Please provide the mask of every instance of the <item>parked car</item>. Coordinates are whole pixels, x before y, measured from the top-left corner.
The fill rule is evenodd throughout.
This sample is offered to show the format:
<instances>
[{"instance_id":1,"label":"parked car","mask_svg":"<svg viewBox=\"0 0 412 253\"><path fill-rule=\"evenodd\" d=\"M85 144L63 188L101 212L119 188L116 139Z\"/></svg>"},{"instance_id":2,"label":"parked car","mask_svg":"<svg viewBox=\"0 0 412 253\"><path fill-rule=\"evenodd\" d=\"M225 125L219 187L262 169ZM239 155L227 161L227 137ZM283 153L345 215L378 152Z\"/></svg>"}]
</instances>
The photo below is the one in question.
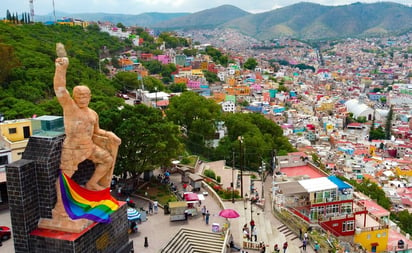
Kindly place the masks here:
<instances>
[{"instance_id":1,"label":"parked car","mask_svg":"<svg viewBox=\"0 0 412 253\"><path fill-rule=\"evenodd\" d=\"M118 93L117 96L126 100L129 100L129 98L127 94Z\"/></svg>"},{"instance_id":2,"label":"parked car","mask_svg":"<svg viewBox=\"0 0 412 253\"><path fill-rule=\"evenodd\" d=\"M9 227L5 226L0 226L0 240L3 241L4 241L10 238L11 236L11 229Z\"/></svg>"}]
</instances>

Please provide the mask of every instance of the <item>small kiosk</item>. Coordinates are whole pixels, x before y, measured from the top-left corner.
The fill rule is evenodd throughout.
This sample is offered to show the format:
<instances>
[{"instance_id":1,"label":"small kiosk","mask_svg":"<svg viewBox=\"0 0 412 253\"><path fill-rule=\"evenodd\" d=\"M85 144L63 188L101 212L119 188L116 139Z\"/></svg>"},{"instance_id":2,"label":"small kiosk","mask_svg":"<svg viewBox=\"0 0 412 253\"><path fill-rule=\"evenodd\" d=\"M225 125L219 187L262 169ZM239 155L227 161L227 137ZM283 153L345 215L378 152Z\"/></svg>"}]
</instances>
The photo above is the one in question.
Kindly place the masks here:
<instances>
[{"instance_id":1,"label":"small kiosk","mask_svg":"<svg viewBox=\"0 0 412 253\"><path fill-rule=\"evenodd\" d=\"M187 208L187 204L186 201L177 201L175 202L169 202L170 216L170 221L186 220L187 218L187 214L185 213Z\"/></svg>"},{"instance_id":2,"label":"small kiosk","mask_svg":"<svg viewBox=\"0 0 412 253\"><path fill-rule=\"evenodd\" d=\"M188 176L189 178L189 183L194 191L196 192L200 191L202 185L203 177L197 174L191 173L190 172Z\"/></svg>"},{"instance_id":3,"label":"small kiosk","mask_svg":"<svg viewBox=\"0 0 412 253\"><path fill-rule=\"evenodd\" d=\"M196 216L198 213L199 199L198 194L191 192L185 192L184 195L184 199L186 200L187 206L187 211L190 216Z\"/></svg>"}]
</instances>

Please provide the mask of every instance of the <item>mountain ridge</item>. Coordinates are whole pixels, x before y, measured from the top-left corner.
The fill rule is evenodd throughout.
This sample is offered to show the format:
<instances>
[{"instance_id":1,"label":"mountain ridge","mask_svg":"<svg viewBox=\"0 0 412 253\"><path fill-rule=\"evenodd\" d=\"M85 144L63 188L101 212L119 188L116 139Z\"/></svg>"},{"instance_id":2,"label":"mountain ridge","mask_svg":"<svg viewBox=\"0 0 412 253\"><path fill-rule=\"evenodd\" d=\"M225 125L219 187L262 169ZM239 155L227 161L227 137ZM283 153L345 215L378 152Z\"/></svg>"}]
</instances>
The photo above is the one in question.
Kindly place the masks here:
<instances>
[{"instance_id":1,"label":"mountain ridge","mask_svg":"<svg viewBox=\"0 0 412 253\"><path fill-rule=\"evenodd\" d=\"M376 36L412 31L412 7L392 2L362 3L357 2L349 5L329 6L307 2L302 2L277 9L255 14L247 12L233 5L225 5L192 13L163 13L153 12L136 15L108 14L101 13L97 14L66 14L76 18L80 18L90 21L109 21L115 24L122 23L127 26L136 25L161 30L214 29L218 28L223 29L228 28L237 30L246 35L263 40L284 37L291 37L303 39L321 39L343 37Z\"/></svg>"}]
</instances>

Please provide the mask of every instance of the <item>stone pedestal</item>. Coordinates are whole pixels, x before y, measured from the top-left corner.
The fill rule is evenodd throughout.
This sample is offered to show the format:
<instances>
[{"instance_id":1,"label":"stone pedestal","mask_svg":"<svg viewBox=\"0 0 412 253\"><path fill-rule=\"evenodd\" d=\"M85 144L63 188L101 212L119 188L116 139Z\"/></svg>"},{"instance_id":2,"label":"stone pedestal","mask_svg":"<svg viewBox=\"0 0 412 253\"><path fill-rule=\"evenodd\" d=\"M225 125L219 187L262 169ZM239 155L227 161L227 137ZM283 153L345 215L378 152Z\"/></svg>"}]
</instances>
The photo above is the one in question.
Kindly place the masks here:
<instances>
[{"instance_id":1,"label":"stone pedestal","mask_svg":"<svg viewBox=\"0 0 412 253\"><path fill-rule=\"evenodd\" d=\"M127 205L123 203L117 211L111 214L112 223L104 224L90 222L62 220L58 221L52 219L52 210L56 202L56 181L59 174L60 157L64 134L53 137L32 136L29 141L21 160L15 162L6 166L7 187L15 253L31 252L55 253L99 252L111 253L115 252L124 253L133 251L133 242L129 240L128 233ZM71 177L80 185L84 185L93 173L94 169L94 164L88 160L79 165L79 170ZM55 230L56 222L77 224L74 231L61 231ZM38 227L39 222L44 225L42 229Z\"/></svg>"},{"instance_id":2,"label":"stone pedestal","mask_svg":"<svg viewBox=\"0 0 412 253\"><path fill-rule=\"evenodd\" d=\"M129 240L128 235L127 206L125 202L121 202L121 207L111 215L112 222L107 224L97 223L93 223L79 233L73 233L43 228L37 228L30 233L30 242L31 248L30 252L47 253L57 253L68 252L72 253L95 252L114 253L112 252L125 253L130 253L133 249L133 242Z\"/></svg>"},{"instance_id":3,"label":"stone pedestal","mask_svg":"<svg viewBox=\"0 0 412 253\"><path fill-rule=\"evenodd\" d=\"M53 213L53 217L52 219L44 218L40 218L38 225L39 228L49 229L54 230L58 230L71 233L80 233L92 224L93 222L89 220L85 219L81 219L73 220L66 216L65 217L57 215L52 212Z\"/></svg>"}]
</instances>

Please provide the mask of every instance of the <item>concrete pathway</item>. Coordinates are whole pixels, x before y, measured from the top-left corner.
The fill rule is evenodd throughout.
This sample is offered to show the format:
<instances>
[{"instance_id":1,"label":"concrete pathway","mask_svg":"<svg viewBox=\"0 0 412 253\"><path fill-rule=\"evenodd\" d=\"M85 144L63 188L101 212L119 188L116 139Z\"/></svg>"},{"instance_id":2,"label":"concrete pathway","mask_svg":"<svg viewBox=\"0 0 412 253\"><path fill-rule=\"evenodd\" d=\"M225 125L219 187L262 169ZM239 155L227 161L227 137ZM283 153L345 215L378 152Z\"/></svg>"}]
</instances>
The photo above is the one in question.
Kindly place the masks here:
<instances>
[{"instance_id":1,"label":"concrete pathway","mask_svg":"<svg viewBox=\"0 0 412 253\"><path fill-rule=\"evenodd\" d=\"M298 248L301 244L294 234L291 234L287 228L272 215L269 202L266 204L263 210L255 205L252 206L252 215L250 211L251 206L249 201L238 201L234 203L227 201L224 202L225 207L235 209L240 214L239 218L227 220L217 215L221 209L214 199L208 195L202 203L202 206L205 205L211 214L209 225L206 225L201 216L190 217L188 221L178 221L170 222L170 215L165 215L163 209L160 208L157 214L148 215L148 220L138 225L139 229L138 233L129 235L132 241L133 239L135 252L144 253L158 253L178 231L181 227L186 227L200 230L211 231L213 223L218 223L222 226L224 223L229 222L234 239L235 245L240 246L243 244L242 228L244 224L249 224L251 215L255 221L258 233L258 241L262 241L268 246L265 252L272 252L275 244L282 246L286 240L289 245L287 252L297 253L302 251ZM2 225L11 226L9 210L0 211L0 220ZM1 252L14 252L13 239L5 241L0 249ZM171 179L178 187L181 192L181 175L176 173L171 175ZM265 184L265 196L268 201L271 187L271 177L267 177ZM148 208L148 202L137 198L133 198L138 207L142 207L147 210ZM148 238L149 246L144 248L144 242L146 236ZM255 250L245 249L248 253L259 252ZM258 190L262 188L255 182L256 189ZM308 248L307 252L312 253L314 249Z\"/></svg>"}]
</instances>

